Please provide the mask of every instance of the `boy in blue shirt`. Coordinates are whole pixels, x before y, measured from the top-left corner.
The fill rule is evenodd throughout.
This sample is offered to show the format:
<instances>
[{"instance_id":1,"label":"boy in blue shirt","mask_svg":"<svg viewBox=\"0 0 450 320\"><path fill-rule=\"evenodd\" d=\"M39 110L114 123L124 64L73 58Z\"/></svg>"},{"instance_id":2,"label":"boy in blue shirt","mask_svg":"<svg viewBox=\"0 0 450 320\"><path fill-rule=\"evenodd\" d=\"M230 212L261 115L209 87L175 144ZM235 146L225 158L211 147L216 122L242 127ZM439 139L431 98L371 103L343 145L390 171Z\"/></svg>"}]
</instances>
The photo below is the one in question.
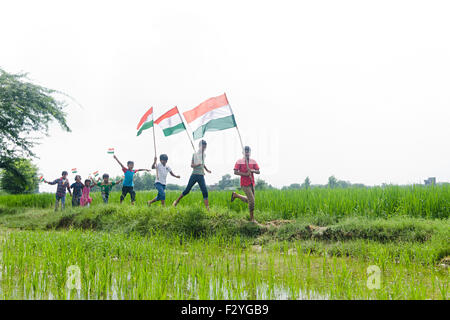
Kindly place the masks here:
<instances>
[{"instance_id":1,"label":"boy in blue shirt","mask_svg":"<svg viewBox=\"0 0 450 320\"><path fill-rule=\"evenodd\" d=\"M148 169L140 169L134 170L134 162L132 161L128 161L127 163L127 167L124 166L118 159L114 154L114 159L118 162L121 167L125 177L124 178L123 182L122 193L120 197L120 203L122 203L124 199L127 195L129 192L131 199L131 204L134 205L135 199L134 183L133 182L134 174L141 171L145 171L150 172L150 170Z\"/></svg>"}]
</instances>

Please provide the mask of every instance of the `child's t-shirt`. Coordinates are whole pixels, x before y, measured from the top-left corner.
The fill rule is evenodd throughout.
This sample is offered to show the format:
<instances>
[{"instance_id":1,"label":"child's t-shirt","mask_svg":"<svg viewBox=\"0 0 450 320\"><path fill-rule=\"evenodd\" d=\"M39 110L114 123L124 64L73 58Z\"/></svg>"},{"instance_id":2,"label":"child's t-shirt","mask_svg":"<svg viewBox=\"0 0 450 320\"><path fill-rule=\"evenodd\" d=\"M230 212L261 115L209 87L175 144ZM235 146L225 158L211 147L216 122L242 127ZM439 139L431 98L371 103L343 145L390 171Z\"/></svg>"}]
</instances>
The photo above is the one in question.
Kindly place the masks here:
<instances>
[{"instance_id":1,"label":"child's t-shirt","mask_svg":"<svg viewBox=\"0 0 450 320\"><path fill-rule=\"evenodd\" d=\"M122 185L125 187L133 187L134 185L133 181L134 175L136 172L136 170L131 170L124 168L121 170L125 173L124 174L125 177Z\"/></svg>"},{"instance_id":2,"label":"child's t-shirt","mask_svg":"<svg viewBox=\"0 0 450 320\"><path fill-rule=\"evenodd\" d=\"M65 196L66 192L66 189L69 188L69 181L66 179L60 178L53 181L48 184L53 185L57 184L57 189L56 194L59 196Z\"/></svg>"},{"instance_id":3,"label":"child's t-shirt","mask_svg":"<svg viewBox=\"0 0 450 320\"><path fill-rule=\"evenodd\" d=\"M109 194L113 187L116 183L115 182L111 182L108 184L103 184L102 182L98 182L97 185L98 186L100 187L101 191L102 194L109 195Z\"/></svg>"},{"instance_id":4,"label":"child's t-shirt","mask_svg":"<svg viewBox=\"0 0 450 320\"><path fill-rule=\"evenodd\" d=\"M70 187L72 190L73 188L73 197L81 197L83 188L83 184L80 182L74 182Z\"/></svg>"},{"instance_id":5,"label":"child's t-shirt","mask_svg":"<svg viewBox=\"0 0 450 320\"><path fill-rule=\"evenodd\" d=\"M248 172L247 165L245 159L239 159L236 163L234 169L235 170L237 170L242 173L246 173ZM255 182L254 175L249 176L241 176L240 182L241 186L246 186L255 185ZM252 159L248 160L249 168L252 170L258 170L260 169L256 161Z\"/></svg>"},{"instance_id":6,"label":"child's t-shirt","mask_svg":"<svg viewBox=\"0 0 450 320\"><path fill-rule=\"evenodd\" d=\"M166 182L167 174L172 171L170 167L166 165L167 166L165 166L160 163L159 162L156 166L157 174L158 172L157 178L155 181L155 183L161 183L162 185L166 185Z\"/></svg>"},{"instance_id":7,"label":"child's t-shirt","mask_svg":"<svg viewBox=\"0 0 450 320\"><path fill-rule=\"evenodd\" d=\"M194 164L195 165L201 164L200 166L193 168L193 170L192 174L201 175L205 175L204 166L204 161L206 156L203 152L203 154L197 152L195 153L194 153L192 157L192 161Z\"/></svg>"}]
</instances>

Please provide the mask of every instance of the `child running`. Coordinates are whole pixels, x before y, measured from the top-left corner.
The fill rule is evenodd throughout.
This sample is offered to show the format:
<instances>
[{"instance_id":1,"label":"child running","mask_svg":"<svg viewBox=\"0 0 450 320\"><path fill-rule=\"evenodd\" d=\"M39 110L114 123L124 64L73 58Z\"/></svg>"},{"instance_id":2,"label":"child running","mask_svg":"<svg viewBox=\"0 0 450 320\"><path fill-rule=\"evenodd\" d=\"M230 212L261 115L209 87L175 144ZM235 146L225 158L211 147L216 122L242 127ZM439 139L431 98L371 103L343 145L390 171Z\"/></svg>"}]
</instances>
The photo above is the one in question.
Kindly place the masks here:
<instances>
[{"instance_id":1,"label":"child running","mask_svg":"<svg viewBox=\"0 0 450 320\"><path fill-rule=\"evenodd\" d=\"M69 182L67 178L68 174L66 170L62 172L62 177L55 180L51 182L44 180L44 182L50 184L48 185L53 185L57 184L56 198L55 207L55 211L57 211L59 206L59 202L61 199L61 209L64 210L65 208L65 201L66 191L67 189L69 193L72 197L72 195Z\"/></svg>"},{"instance_id":2,"label":"child running","mask_svg":"<svg viewBox=\"0 0 450 320\"><path fill-rule=\"evenodd\" d=\"M80 200L82 196L82 191L84 187L84 185L81 181L81 177L80 175L76 175L75 177L75 181L70 187L72 190L73 188L72 203L72 207L80 206Z\"/></svg>"},{"instance_id":3,"label":"child running","mask_svg":"<svg viewBox=\"0 0 450 320\"><path fill-rule=\"evenodd\" d=\"M212 173L205 165L204 161L206 156L205 152L207 145L206 140L201 140L199 143L199 150L193 154L191 162L191 167L193 170L187 185L185 189L175 201L174 200L173 206L176 207L181 199L189 193L194 185L198 182L203 198L205 207L209 210L208 192L204 176L205 176L205 172Z\"/></svg>"},{"instance_id":4,"label":"child running","mask_svg":"<svg viewBox=\"0 0 450 320\"><path fill-rule=\"evenodd\" d=\"M131 199L131 204L134 205L135 201L135 196L136 194L134 190L134 183L133 181L135 172L136 173L142 171L150 172L150 170L148 169L140 169L134 170L134 162L132 161L128 161L127 163L127 167L124 166L118 159L114 154L114 159L118 162L121 167L125 177L123 181L122 193L120 197L120 202L121 204L129 192Z\"/></svg>"},{"instance_id":5,"label":"child running","mask_svg":"<svg viewBox=\"0 0 450 320\"><path fill-rule=\"evenodd\" d=\"M157 157L154 158L154 162L151 169L157 169L157 177L155 183L155 188L157 189L158 193L157 197L147 203L149 206L153 203L157 201L161 201L161 205L165 207L165 198L166 180L167 174L170 173L174 177L179 179L180 177L179 175L175 175L169 166L167 166L168 156L165 154L160 154L160 163L157 164Z\"/></svg>"},{"instance_id":6,"label":"child running","mask_svg":"<svg viewBox=\"0 0 450 320\"><path fill-rule=\"evenodd\" d=\"M92 182L91 179L86 179L84 183L84 187L82 190L82 195L80 199L80 205L84 207L85 206L90 207L91 202L92 204L92 199L90 196L90 191L95 185L90 183Z\"/></svg>"},{"instance_id":7,"label":"child running","mask_svg":"<svg viewBox=\"0 0 450 320\"><path fill-rule=\"evenodd\" d=\"M240 176L240 184L243 191L245 192L246 196L241 195L233 191L231 198L231 203L237 198L249 204L248 205L250 215L250 219L252 222L256 222L254 218L255 196L255 188L254 190L255 183L254 174L260 174L260 170L258 165L255 160L251 159L250 160L251 150L248 145L244 149L244 158L237 161L234 168L234 174Z\"/></svg>"},{"instance_id":8,"label":"child running","mask_svg":"<svg viewBox=\"0 0 450 320\"><path fill-rule=\"evenodd\" d=\"M109 200L109 196L113 186L121 182L123 180L120 180L116 182L112 181L110 183L109 179L109 175L106 173L102 175L103 180L102 182L99 178L96 185L100 187L102 198L104 203L107 204Z\"/></svg>"}]
</instances>

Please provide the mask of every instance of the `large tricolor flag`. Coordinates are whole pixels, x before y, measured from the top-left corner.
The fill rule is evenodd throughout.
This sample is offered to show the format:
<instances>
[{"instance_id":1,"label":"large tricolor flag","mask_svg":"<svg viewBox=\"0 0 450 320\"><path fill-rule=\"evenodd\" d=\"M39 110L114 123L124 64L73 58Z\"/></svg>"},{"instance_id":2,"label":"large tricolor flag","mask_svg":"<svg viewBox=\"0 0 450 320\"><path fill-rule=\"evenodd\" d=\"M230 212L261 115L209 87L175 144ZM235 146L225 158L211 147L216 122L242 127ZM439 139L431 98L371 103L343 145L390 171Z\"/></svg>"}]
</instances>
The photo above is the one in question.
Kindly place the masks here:
<instances>
[{"instance_id":1,"label":"large tricolor flag","mask_svg":"<svg viewBox=\"0 0 450 320\"><path fill-rule=\"evenodd\" d=\"M193 131L193 139L199 139L203 137L206 131L216 131L236 127L235 119L225 94L208 99L193 109L183 113L186 121L191 127Z\"/></svg>"},{"instance_id":2,"label":"large tricolor flag","mask_svg":"<svg viewBox=\"0 0 450 320\"><path fill-rule=\"evenodd\" d=\"M142 132L142 131L150 128L153 127L153 107L151 107L142 117L139 122L137 126L137 131L138 129L137 136L139 136Z\"/></svg>"},{"instance_id":3,"label":"large tricolor flag","mask_svg":"<svg viewBox=\"0 0 450 320\"><path fill-rule=\"evenodd\" d=\"M156 120L155 119L155 124L158 124L162 129L165 136L169 136L180 132L184 130L186 130L186 128L183 122L180 114L177 107L174 107L167 112L161 116Z\"/></svg>"}]
</instances>

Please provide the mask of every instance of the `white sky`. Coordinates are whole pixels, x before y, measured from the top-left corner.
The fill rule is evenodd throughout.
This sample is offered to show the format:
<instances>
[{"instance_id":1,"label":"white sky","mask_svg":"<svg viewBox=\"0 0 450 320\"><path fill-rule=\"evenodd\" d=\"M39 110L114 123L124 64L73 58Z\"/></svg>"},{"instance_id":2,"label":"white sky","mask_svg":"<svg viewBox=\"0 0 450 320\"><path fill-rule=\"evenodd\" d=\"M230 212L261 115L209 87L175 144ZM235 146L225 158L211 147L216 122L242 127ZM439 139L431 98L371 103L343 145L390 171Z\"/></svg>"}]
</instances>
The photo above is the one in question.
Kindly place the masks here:
<instances>
[{"instance_id":1,"label":"white sky","mask_svg":"<svg viewBox=\"0 0 450 320\"><path fill-rule=\"evenodd\" d=\"M339 179L368 184L395 183L420 183L429 176L436 176L438 181L450 181L450 18L450 2L446 1L191 1L4 1L0 2L0 67L9 72L26 71L34 82L68 93L81 104L82 108L70 101L67 110L71 133L65 133L55 125L36 151L40 158L36 163L47 179L57 178L62 170L76 167L83 176L96 170L118 176L120 169L105 151L112 146L121 161L134 160L137 168L149 167L153 158L152 131L136 136L136 126L141 115L153 105L157 116L177 104L181 112L193 108L206 99L226 92L234 112L245 143L250 145L262 171L261 178L278 187L302 181L309 175L313 184L325 183L332 173ZM206 177L208 185L217 182L223 174L230 173L241 151L235 128L225 131L207 133L207 165L214 173ZM166 139L157 127L158 153L168 153L170 165L183 179L168 178L168 183L186 184L190 173L191 147L185 132ZM42 190L54 190L46 185Z\"/></svg>"}]
</instances>

